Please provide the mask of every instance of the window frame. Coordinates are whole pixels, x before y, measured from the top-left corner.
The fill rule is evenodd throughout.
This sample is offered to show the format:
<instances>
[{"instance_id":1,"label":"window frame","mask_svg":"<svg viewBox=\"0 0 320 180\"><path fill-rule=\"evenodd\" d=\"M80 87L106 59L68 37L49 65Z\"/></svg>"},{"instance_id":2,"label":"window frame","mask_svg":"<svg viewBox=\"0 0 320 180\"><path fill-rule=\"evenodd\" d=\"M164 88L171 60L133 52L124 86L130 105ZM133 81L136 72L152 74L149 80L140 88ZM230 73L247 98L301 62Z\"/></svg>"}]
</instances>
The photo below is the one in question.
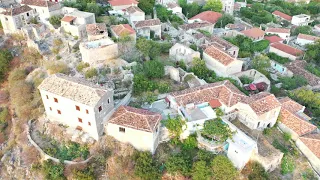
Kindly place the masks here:
<instances>
[{"instance_id":1,"label":"window frame","mask_svg":"<svg viewBox=\"0 0 320 180\"><path fill-rule=\"evenodd\" d=\"M123 127L119 127L119 132L124 133L125 133L125 128Z\"/></svg>"}]
</instances>

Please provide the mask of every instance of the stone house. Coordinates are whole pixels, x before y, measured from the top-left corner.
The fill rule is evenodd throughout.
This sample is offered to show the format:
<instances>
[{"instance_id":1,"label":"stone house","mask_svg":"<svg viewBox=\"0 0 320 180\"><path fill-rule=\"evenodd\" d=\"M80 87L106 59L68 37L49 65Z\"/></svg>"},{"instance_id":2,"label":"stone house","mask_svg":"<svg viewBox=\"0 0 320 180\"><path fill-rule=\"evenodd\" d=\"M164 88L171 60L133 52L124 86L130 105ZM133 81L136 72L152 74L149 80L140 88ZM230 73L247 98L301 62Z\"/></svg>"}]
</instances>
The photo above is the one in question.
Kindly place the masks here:
<instances>
[{"instance_id":1,"label":"stone house","mask_svg":"<svg viewBox=\"0 0 320 180\"><path fill-rule=\"evenodd\" d=\"M124 10L125 14L124 12L124 17L128 20L131 25L133 24L133 22L137 21L141 21L145 20L145 14L139 7L135 6L131 6L125 9Z\"/></svg>"},{"instance_id":2,"label":"stone house","mask_svg":"<svg viewBox=\"0 0 320 180\"><path fill-rule=\"evenodd\" d=\"M187 46L179 43L176 43L175 45L171 47L169 51L169 55L172 59L176 61L180 61L181 60L185 62L185 64L189 64L192 63L193 58L200 58L200 53L196 51L195 51Z\"/></svg>"},{"instance_id":3,"label":"stone house","mask_svg":"<svg viewBox=\"0 0 320 180\"><path fill-rule=\"evenodd\" d=\"M138 36L144 37L148 39L150 39L152 34L154 34L154 38L155 37L161 38L161 23L159 19L148 19L150 20L146 20L133 22L133 28L135 29Z\"/></svg>"},{"instance_id":4,"label":"stone house","mask_svg":"<svg viewBox=\"0 0 320 180\"><path fill-rule=\"evenodd\" d=\"M110 29L112 36L118 39L122 37L127 36L131 37L131 38L135 43L136 39L136 33L134 29L128 24L121 24L117 25L112 25Z\"/></svg>"},{"instance_id":5,"label":"stone house","mask_svg":"<svg viewBox=\"0 0 320 180\"><path fill-rule=\"evenodd\" d=\"M267 86L267 91L269 91L271 87L271 83L270 81L265 75L254 69L249 69L251 70L243 71L235 74L233 74L239 78L243 76L249 77L249 78L253 80L253 84L262 82L266 83L268 87Z\"/></svg>"},{"instance_id":6,"label":"stone house","mask_svg":"<svg viewBox=\"0 0 320 180\"><path fill-rule=\"evenodd\" d=\"M223 6L222 9L222 11L228 14L233 15L234 9L234 7L235 1L231 0L223 0L221 1Z\"/></svg>"},{"instance_id":7,"label":"stone house","mask_svg":"<svg viewBox=\"0 0 320 180\"><path fill-rule=\"evenodd\" d=\"M88 41L91 41L103 38L108 37L108 31L106 25L107 24L101 23L95 23L93 24L87 24L86 27L86 33L88 37Z\"/></svg>"},{"instance_id":8,"label":"stone house","mask_svg":"<svg viewBox=\"0 0 320 180\"><path fill-rule=\"evenodd\" d=\"M225 51L226 52L233 57L238 57L239 48L231 43L225 40L224 39L217 36L213 36L211 37L206 39L205 41L205 45L206 47L211 45L215 45L219 47Z\"/></svg>"},{"instance_id":9,"label":"stone house","mask_svg":"<svg viewBox=\"0 0 320 180\"><path fill-rule=\"evenodd\" d=\"M286 14L277 10L272 13L275 17L276 17L281 20L285 20L289 22L291 22L292 18L292 16Z\"/></svg>"},{"instance_id":10,"label":"stone house","mask_svg":"<svg viewBox=\"0 0 320 180\"><path fill-rule=\"evenodd\" d=\"M300 14L298 15L292 16L291 24L298 26L305 26L312 22L311 17L312 16L304 14Z\"/></svg>"},{"instance_id":11,"label":"stone house","mask_svg":"<svg viewBox=\"0 0 320 180\"><path fill-rule=\"evenodd\" d=\"M274 35L270 36L265 36L264 39L269 41L270 44L275 43L283 43L284 39L283 39L278 36Z\"/></svg>"},{"instance_id":12,"label":"stone house","mask_svg":"<svg viewBox=\"0 0 320 180\"><path fill-rule=\"evenodd\" d=\"M6 11L5 11L0 14L1 24L2 24L4 33L7 34L17 33L22 27L29 23L30 20L35 17L34 10L30 7L26 5L21 6L6 9Z\"/></svg>"},{"instance_id":13,"label":"stone house","mask_svg":"<svg viewBox=\"0 0 320 180\"><path fill-rule=\"evenodd\" d=\"M203 53L203 58L206 63L206 65L210 70L214 70L217 74L218 76L222 76L227 77L230 75L241 72L243 63L243 61L238 60L214 45L211 45L205 49Z\"/></svg>"},{"instance_id":14,"label":"stone house","mask_svg":"<svg viewBox=\"0 0 320 180\"><path fill-rule=\"evenodd\" d=\"M282 57L289 58L291 60L295 60L299 58L299 57L303 55L303 51L300 50L285 44L281 43L274 43L270 45L269 52L272 52Z\"/></svg>"},{"instance_id":15,"label":"stone house","mask_svg":"<svg viewBox=\"0 0 320 180\"><path fill-rule=\"evenodd\" d=\"M193 30L196 31L201 30L209 32L211 34L213 33L214 25L214 24L207 22L194 22L192 23L186 24L179 26L179 30L180 29L183 31Z\"/></svg>"},{"instance_id":16,"label":"stone house","mask_svg":"<svg viewBox=\"0 0 320 180\"><path fill-rule=\"evenodd\" d=\"M167 10L172 11L173 14L181 14L182 13L182 9L177 3L171 2L172 3L168 3L166 4Z\"/></svg>"},{"instance_id":17,"label":"stone house","mask_svg":"<svg viewBox=\"0 0 320 180\"><path fill-rule=\"evenodd\" d=\"M299 33L299 35L297 37L296 43L302 46L304 46L308 44L312 44L319 40L320 40L320 37L310 35Z\"/></svg>"},{"instance_id":18,"label":"stone house","mask_svg":"<svg viewBox=\"0 0 320 180\"><path fill-rule=\"evenodd\" d=\"M260 29L255 27L256 28L253 28L241 31L241 33L245 36L249 37L250 38L254 41L259 41L263 39L265 34L265 32L264 31Z\"/></svg>"},{"instance_id":19,"label":"stone house","mask_svg":"<svg viewBox=\"0 0 320 180\"><path fill-rule=\"evenodd\" d=\"M95 17L94 13L93 13L78 11L77 10L65 15L61 20L61 29L62 27L64 31L69 33L73 36L78 36L76 37L82 38L86 37L86 24L91 24L96 23L95 21Z\"/></svg>"},{"instance_id":20,"label":"stone house","mask_svg":"<svg viewBox=\"0 0 320 180\"><path fill-rule=\"evenodd\" d=\"M61 13L61 7L60 3L48 1L38 0L22 0L21 3L23 5L27 5L33 9L34 11L34 15L37 16L38 19L42 21L48 21L48 20L51 16L60 15Z\"/></svg>"},{"instance_id":21,"label":"stone house","mask_svg":"<svg viewBox=\"0 0 320 180\"><path fill-rule=\"evenodd\" d=\"M107 60L109 60L114 59L118 57L118 44L117 44L109 38L108 37L104 38L91 41L85 42L81 42L79 45L80 52L82 57L82 61L88 63L92 65L97 65L103 63Z\"/></svg>"},{"instance_id":22,"label":"stone house","mask_svg":"<svg viewBox=\"0 0 320 180\"><path fill-rule=\"evenodd\" d=\"M116 11L122 10L127 8L131 6L138 6L138 4L139 2L135 0L112 0L108 1L108 2L113 10Z\"/></svg>"},{"instance_id":23,"label":"stone house","mask_svg":"<svg viewBox=\"0 0 320 180\"><path fill-rule=\"evenodd\" d=\"M278 35L279 37L283 39L288 40L288 39L290 36L290 29L282 28L268 28L265 30L265 34L269 35L272 34Z\"/></svg>"},{"instance_id":24,"label":"stone house","mask_svg":"<svg viewBox=\"0 0 320 180\"><path fill-rule=\"evenodd\" d=\"M71 77L61 74L55 74L48 77L39 85L38 90L39 88L47 117L51 121L59 122L60 123L87 133L96 140L99 140L99 136L101 136L103 132L103 127L102 123L112 114L114 108L113 97L113 90L105 88L99 85L97 85L80 78Z\"/></svg>"},{"instance_id":25,"label":"stone house","mask_svg":"<svg viewBox=\"0 0 320 180\"><path fill-rule=\"evenodd\" d=\"M149 151L154 154L159 143L160 121L162 118L161 114L151 112L147 110L139 109L127 106L120 106L112 116L107 123L106 128L106 133L121 142L130 144L138 150L143 151Z\"/></svg>"}]
</instances>

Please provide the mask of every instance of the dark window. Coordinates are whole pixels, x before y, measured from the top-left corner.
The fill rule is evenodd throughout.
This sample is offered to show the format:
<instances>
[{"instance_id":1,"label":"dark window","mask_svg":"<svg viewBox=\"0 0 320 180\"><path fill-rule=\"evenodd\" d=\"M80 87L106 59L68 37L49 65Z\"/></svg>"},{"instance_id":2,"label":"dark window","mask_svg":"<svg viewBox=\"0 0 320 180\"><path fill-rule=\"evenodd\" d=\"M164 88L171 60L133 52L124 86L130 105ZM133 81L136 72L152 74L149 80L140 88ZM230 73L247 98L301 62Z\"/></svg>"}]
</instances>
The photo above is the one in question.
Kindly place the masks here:
<instances>
[{"instance_id":1,"label":"dark window","mask_svg":"<svg viewBox=\"0 0 320 180\"><path fill-rule=\"evenodd\" d=\"M25 13L27 14L28 17L29 15L29 13Z\"/></svg>"},{"instance_id":2,"label":"dark window","mask_svg":"<svg viewBox=\"0 0 320 180\"><path fill-rule=\"evenodd\" d=\"M156 128L156 132L158 132L158 128Z\"/></svg>"},{"instance_id":3,"label":"dark window","mask_svg":"<svg viewBox=\"0 0 320 180\"><path fill-rule=\"evenodd\" d=\"M91 123L89 122L88 121L88 125L91 126Z\"/></svg>"},{"instance_id":4,"label":"dark window","mask_svg":"<svg viewBox=\"0 0 320 180\"><path fill-rule=\"evenodd\" d=\"M80 118L78 118L78 120L81 124L82 123L82 119Z\"/></svg>"},{"instance_id":5,"label":"dark window","mask_svg":"<svg viewBox=\"0 0 320 180\"><path fill-rule=\"evenodd\" d=\"M110 101L110 99L109 97L107 102L108 102L109 105Z\"/></svg>"},{"instance_id":6,"label":"dark window","mask_svg":"<svg viewBox=\"0 0 320 180\"><path fill-rule=\"evenodd\" d=\"M119 132L121 132L125 133L125 128L121 127L119 127Z\"/></svg>"},{"instance_id":7,"label":"dark window","mask_svg":"<svg viewBox=\"0 0 320 180\"><path fill-rule=\"evenodd\" d=\"M46 98L49 99L48 95L46 95Z\"/></svg>"},{"instance_id":8,"label":"dark window","mask_svg":"<svg viewBox=\"0 0 320 180\"><path fill-rule=\"evenodd\" d=\"M86 114L89 114L89 112L86 108Z\"/></svg>"},{"instance_id":9,"label":"dark window","mask_svg":"<svg viewBox=\"0 0 320 180\"><path fill-rule=\"evenodd\" d=\"M98 109L100 113L102 110L102 106L98 106L100 107Z\"/></svg>"},{"instance_id":10,"label":"dark window","mask_svg":"<svg viewBox=\"0 0 320 180\"><path fill-rule=\"evenodd\" d=\"M80 111L80 107L76 105L76 110L79 111Z\"/></svg>"},{"instance_id":11,"label":"dark window","mask_svg":"<svg viewBox=\"0 0 320 180\"><path fill-rule=\"evenodd\" d=\"M54 98L54 102L58 103L58 99L56 98Z\"/></svg>"},{"instance_id":12,"label":"dark window","mask_svg":"<svg viewBox=\"0 0 320 180\"><path fill-rule=\"evenodd\" d=\"M52 112L52 108L50 107L49 108Z\"/></svg>"},{"instance_id":13,"label":"dark window","mask_svg":"<svg viewBox=\"0 0 320 180\"><path fill-rule=\"evenodd\" d=\"M56 113L61 114L61 111L59 110L56 111L58 112Z\"/></svg>"}]
</instances>

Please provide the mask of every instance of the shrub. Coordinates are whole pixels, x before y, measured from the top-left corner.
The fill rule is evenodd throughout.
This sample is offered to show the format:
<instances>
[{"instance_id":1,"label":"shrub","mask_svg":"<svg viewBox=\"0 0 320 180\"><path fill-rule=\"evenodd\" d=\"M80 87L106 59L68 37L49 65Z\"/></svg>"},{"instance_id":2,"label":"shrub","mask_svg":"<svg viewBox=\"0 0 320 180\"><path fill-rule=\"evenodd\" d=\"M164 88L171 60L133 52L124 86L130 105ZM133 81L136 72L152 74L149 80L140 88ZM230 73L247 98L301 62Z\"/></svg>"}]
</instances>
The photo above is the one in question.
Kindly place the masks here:
<instances>
[{"instance_id":1,"label":"shrub","mask_svg":"<svg viewBox=\"0 0 320 180\"><path fill-rule=\"evenodd\" d=\"M255 53L256 52L261 52L266 49L267 49L269 45L269 41L267 40L262 40L257 42L254 42L253 46L254 48Z\"/></svg>"},{"instance_id":2,"label":"shrub","mask_svg":"<svg viewBox=\"0 0 320 180\"><path fill-rule=\"evenodd\" d=\"M317 176L315 174L312 169L309 169L309 168L305 170L302 174L302 176L303 180L318 180Z\"/></svg>"},{"instance_id":3,"label":"shrub","mask_svg":"<svg viewBox=\"0 0 320 180\"><path fill-rule=\"evenodd\" d=\"M94 174L94 171L92 166L89 167L83 170L74 170L73 172L73 176L75 179L84 180L95 180L96 178Z\"/></svg>"},{"instance_id":4,"label":"shrub","mask_svg":"<svg viewBox=\"0 0 320 180\"><path fill-rule=\"evenodd\" d=\"M8 108L5 107L5 108L0 109L0 124L6 123L7 122L9 113Z\"/></svg>"},{"instance_id":5,"label":"shrub","mask_svg":"<svg viewBox=\"0 0 320 180\"><path fill-rule=\"evenodd\" d=\"M61 23L62 16L51 16L49 19L49 21L53 26L58 27L62 24Z\"/></svg>"},{"instance_id":6,"label":"shrub","mask_svg":"<svg viewBox=\"0 0 320 180\"><path fill-rule=\"evenodd\" d=\"M168 93L169 92L171 88L169 83L163 82L159 82L158 85L158 89L160 93Z\"/></svg>"},{"instance_id":7,"label":"shrub","mask_svg":"<svg viewBox=\"0 0 320 180\"><path fill-rule=\"evenodd\" d=\"M253 79L248 77L249 76L242 76L239 78L242 83L245 84L249 84L253 82Z\"/></svg>"},{"instance_id":8,"label":"shrub","mask_svg":"<svg viewBox=\"0 0 320 180\"><path fill-rule=\"evenodd\" d=\"M89 79L98 75L98 73L96 69L94 68L92 68L88 70L85 72L85 78L88 79Z\"/></svg>"},{"instance_id":9,"label":"shrub","mask_svg":"<svg viewBox=\"0 0 320 180\"><path fill-rule=\"evenodd\" d=\"M88 63L80 62L77 66L76 68L78 72L82 72L83 69L88 67L91 65Z\"/></svg>"},{"instance_id":10,"label":"shrub","mask_svg":"<svg viewBox=\"0 0 320 180\"><path fill-rule=\"evenodd\" d=\"M53 40L53 44L54 46L58 46L59 47L63 45L63 41L59 38Z\"/></svg>"},{"instance_id":11,"label":"shrub","mask_svg":"<svg viewBox=\"0 0 320 180\"><path fill-rule=\"evenodd\" d=\"M281 173L283 174L287 174L293 172L295 168L294 160L289 156L288 155L284 155L283 159L282 157L281 166Z\"/></svg>"},{"instance_id":12,"label":"shrub","mask_svg":"<svg viewBox=\"0 0 320 180\"><path fill-rule=\"evenodd\" d=\"M180 135L184 130L183 128L186 124L187 123L183 120L182 120L180 116L175 117L177 118L170 118L170 117L166 120L162 121L162 122L164 125L168 130L171 136L178 138L180 137Z\"/></svg>"},{"instance_id":13,"label":"shrub","mask_svg":"<svg viewBox=\"0 0 320 180\"><path fill-rule=\"evenodd\" d=\"M192 178L196 180L206 180L210 179L211 175L211 172L209 167L207 167L206 162L207 161L198 161L194 163L192 169Z\"/></svg>"},{"instance_id":14,"label":"shrub","mask_svg":"<svg viewBox=\"0 0 320 180\"><path fill-rule=\"evenodd\" d=\"M224 115L224 114L221 108L217 108L215 111L217 116L219 117Z\"/></svg>"},{"instance_id":15,"label":"shrub","mask_svg":"<svg viewBox=\"0 0 320 180\"><path fill-rule=\"evenodd\" d=\"M213 174L214 179L236 179L238 173L237 172L237 171L230 160L226 157L222 155L217 155L213 160L211 163L211 166Z\"/></svg>"},{"instance_id":16,"label":"shrub","mask_svg":"<svg viewBox=\"0 0 320 180\"><path fill-rule=\"evenodd\" d=\"M188 74L188 75L184 77L184 82L187 82L193 79L195 79L194 75L190 74Z\"/></svg>"},{"instance_id":17,"label":"shrub","mask_svg":"<svg viewBox=\"0 0 320 180\"><path fill-rule=\"evenodd\" d=\"M59 55L57 55L56 58L58 60L60 60L62 57Z\"/></svg>"},{"instance_id":18,"label":"shrub","mask_svg":"<svg viewBox=\"0 0 320 180\"><path fill-rule=\"evenodd\" d=\"M291 139L291 134L286 132L284 133L283 134L284 140L286 141L290 141Z\"/></svg>"},{"instance_id":19,"label":"shrub","mask_svg":"<svg viewBox=\"0 0 320 180\"><path fill-rule=\"evenodd\" d=\"M279 79L282 84L282 88L283 88L287 90L292 90L297 88L308 84L308 82L303 76L297 75L292 76L294 77L283 77L279 78Z\"/></svg>"},{"instance_id":20,"label":"shrub","mask_svg":"<svg viewBox=\"0 0 320 180\"><path fill-rule=\"evenodd\" d=\"M66 66L68 65L62 62L50 62L46 64L46 67L49 72L49 74L61 73L65 74L69 74L70 70L68 66Z\"/></svg>"},{"instance_id":21,"label":"shrub","mask_svg":"<svg viewBox=\"0 0 320 180\"><path fill-rule=\"evenodd\" d=\"M135 156L135 164L134 171L135 175L144 180L153 180L160 179L161 176L159 170L158 171L159 167L158 166L152 158L152 156L150 152L138 152Z\"/></svg>"},{"instance_id":22,"label":"shrub","mask_svg":"<svg viewBox=\"0 0 320 180\"><path fill-rule=\"evenodd\" d=\"M64 176L64 167L63 165L59 163L59 164L54 163L52 160L47 160L42 164L41 168L45 174L46 179L57 179L55 180L67 179Z\"/></svg>"},{"instance_id":23,"label":"shrub","mask_svg":"<svg viewBox=\"0 0 320 180\"><path fill-rule=\"evenodd\" d=\"M170 156L165 164L165 166L169 174L175 175L177 174L181 174L185 176L188 176L190 173L192 167L192 163L188 158L188 157L181 154L176 154L178 155L172 155Z\"/></svg>"},{"instance_id":24,"label":"shrub","mask_svg":"<svg viewBox=\"0 0 320 180\"><path fill-rule=\"evenodd\" d=\"M13 58L12 54L7 50L1 50L0 48L0 82L3 81L6 74L9 70L10 63Z\"/></svg>"},{"instance_id":25,"label":"shrub","mask_svg":"<svg viewBox=\"0 0 320 180\"><path fill-rule=\"evenodd\" d=\"M227 140L228 138L232 138L233 134L228 125L224 124L221 118L215 118L217 119L205 121L203 129L200 134L206 138L213 139L216 141L223 142Z\"/></svg>"},{"instance_id":26,"label":"shrub","mask_svg":"<svg viewBox=\"0 0 320 180\"><path fill-rule=\"evenodd\" d=\"M263 180L267 180L269 179L268 174L265 170L263 166L257 162L252 162L250 165L251 171L248 177L249 180L258 180L256 179Z\"/></svg>"},{"instance_id":27,"label":"shrub","mask_svg":"<svg viewBox=\"0 0 320 180\"><path fill-rule=\"evenodd\" d=\"M133 85L133 91L135 95L143 93L141 92L150 91L155 91L153 90L157 89L157 85L156 83L152 81L147 79L143 74L136 74L133 79L134 84Z\"/></svg>"},{"instance_id":28,"label":"shrub","mask_svg":"<svg viewBox=\"0 0 320 180\"><path fill-rule=\"evenodd\" d=\"M152 78L161 78L163 77L165 73L164 69L164 65L159 61L155 60L152 60L145 62L143 66L145 75L147 76L145 77Z\"/></svg>"},{"instance_id":29,"label":"shrub","mask_svg":"<svg viewBox=\"0 0 320 180\"><path fill-rule=\"evenodd\" d=\"M267 55L270 59L275 61L281 64L285 64L289 62L290 62L289 58L285 58L278 55L272 52L268 53Z\"/></svg>"},{"instance_id":30,"label":"shrub","mask_svg":"<svg viewBox=\"0 0 320 180\"><path fill-rule=\"evenodd\" d=\"M320 77L320 68L317 68L316 66L309 64L308 63L305 67L306 70L315 75L319 77Z\"/></svg>"},{"instance_id":31,"label":"shrub","mask_svg":"<svg viewBox=\"0 0 320 180\"><path fill-rule=\"evenodd\" d=\"M182 148L185 150L190 150L196 148L198 144L196 136L196 134L191 134L193 135L190 135L184 140L182 144Z\"/></svg>"}]
</instances>

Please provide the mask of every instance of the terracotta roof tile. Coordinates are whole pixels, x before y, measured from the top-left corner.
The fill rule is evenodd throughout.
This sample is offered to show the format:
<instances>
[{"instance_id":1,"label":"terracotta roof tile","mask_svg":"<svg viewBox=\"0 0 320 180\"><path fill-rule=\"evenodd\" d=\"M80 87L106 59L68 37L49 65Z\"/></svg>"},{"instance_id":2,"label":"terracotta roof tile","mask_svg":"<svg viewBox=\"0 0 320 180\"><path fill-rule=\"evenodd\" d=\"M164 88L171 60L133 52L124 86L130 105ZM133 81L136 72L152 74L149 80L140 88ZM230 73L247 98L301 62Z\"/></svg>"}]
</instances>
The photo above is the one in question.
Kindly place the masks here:
<instances>
[{"instance_id":1,"label":"terracotta roof tile","mask_svg":"<svg viewBox=\"0 0 320 180\"><path fill-rule=\"evenodd\" d=\"M73 16L65 16L60 20L66 22L70 22L74 20L75 19L77 18Z\"/></svg>"},{"instance_id":2,"label":"terracotta roof tile","mask_svg":"<svg viewBox=\"0 0 320 180\"><path fill-rule=\"evenodd\" d=\"M209 102L211 100L215 99L219 99L220 102L229 107L234 105L239 102L242 98L246 98L246 96L239 90L230 82L230 81L227 80L219 82L203 85L201 86L180 91L171 93L170 95L175 98L176 102L181 105L186 105L190 103L194 103L197 104L205 102Z\"/></svg>"},{"instance_id":3,"label":"terracotta roof tile","mask_svg":"<svg viewBox=\"0 0 320 180\"><path fill-rule=\"evenodd\" d=\"M274 43L282 42L285 40L277 36L265 36L264 39L269 41L271 45L271 43Z\"/></svg>"},{"instance_id":4,"label":"terracotta roof tile","mask_svg":"<svg viewBox=\"0 0 320 180\"><path fill-rule=\"evenodd\" d=\"M200 19L200 20L209 22L213 24L215 24L222 15L221 13L210 11L205 11L203 12L202 12L191 18L189 19L191 20Z\"/></svg>"},{"instance_id":5,"label":"terracotta roof tile","mask_svg":"<svg viewBox=\"0 0 320 180\"><path fill-rule=\"evenodd\" d=\"M275 33L289 33L290 35L290 29L284 28L268 28L264 31L266 32Z\"/></svg>"},{"instance_id":6,"label":"terracotta roof tile","mask_svg":"<svg viewBox=\"0 0 320 180\"><path fill-rule=\"evenodd\" d=\"M131 6L125 9L129 14L137 13L135 12L140 12L144 13L139 7L135 6Z\"/></svg>"},{"instance_id":7,"label":"terracotta roof tile","mask_svg":"<svg viewBox=\"0 0 320 180\"><path fill-rule=\"evenodd\" d=\"M252 29L248 29L240 32L242 33L246 36L250 37L251 38L256 38L263 37L265 33L264 31L258 28L250 28Z\"/></svg>"},{"instance_id":8,"label":"terracotta roof tile","mask_svg":"<svg viewBox=\"0 0 320 180\"><path fill-rule=\"evenodd\" d=\"M23 6L17 7L6 9L6 11L2 12L2 14L10 16L13 16L23 13L30 11L32 11L32 8L26 5L21 5Z\"/></svg>"},{"instance_id":9,"label":"terracotta roof tile","mask_svg":"<svg viewBox=\"0 0 320 180\"><path fill-rule=\"evenodd\" d=\"M137 21L134 22L134 26L137 28L149 27L152 26L161 25L161 23L159 19L151 19L147 20Z\"/></svg>"},{"instance_id":10,"label":"terracotta roof tile","mask_svg":"<svg viewBox=\"0 0 320 180\"><path fill-rule=\"evenodd\" d=\"M303 106L300 104L296 102L290 98L288 97L283 98L279 99L279 101L282 105L282 108L284 108L288 110L293 113L296 113L300 111L304 110L304 106Z\"/></svg>"},{"instance_id":11,"label":"terracotta roof tile","mask_svg":"<svg viewBox=\"0 0 320 180\"><path fill-rule=\"evenodd\" d=\"M154 132L161 119L161 114L152 112L147 110L135 108L127 106L120 106L117 110L112 116L108 122L109 123L115 124L126 127L148 132Z\"/></svg>"},{"instance_id":12,"label":"terracotta roof tile","mask_svg":"<svg viewBox=\"0 0 320 180\"><path fill-rule=\"evenodd\" d=\"M218 48L214 45L210 45L212 46L207 47L204 52L205 53L222 64L225 66L229 65L231 63L236 60L236 59L231 56L222 50Z\"/></svg>"},{"instance_id":13,"label":"terracotta roof tile","mask_svg":"<svg viewBox=\"0 0 320 180\"><path fill-rule=\"evenodd\" d=\"M185 24L180 26L180 28L186 31L190 29L198 29L204 27L213 26L213 24L208 22L193 22L195 23Z\"/></svg>"},{"instance_id":14,"label":"terracotta roof tile","mask_svg":"<svg viewBox=\"0 0 320 180\"><path fill-rule=\"evenodd\" d=\"M105 24L103 23L97 23L93 24L87 24L86 26L86 30L88 35L97 35L102 34L106 32L107 32L107 28Z\"/></svg>"},{"instance_id":15,"label":"terracotta roof tile","mask_svg":"<svg viewBox=\"0 0 320 180\"><path fill-rule=\"evenodd\" d=\"M134 0L112 0L108 1L111 6L118 6L127 5L138 4L138 1Z\"/></svg>"},{"instance_id":16,"label":"terracotta roof tile","mask_svg":"<svg viewBox=\"0 0 320 180\"><path fill-rule=\"evenodd\" d=\"M43 0L22 0L21 3L21 4L33 6L48 7L50 7L59 3L55 2L54 2Z\"/></svg>"},{"instance_id":17,"label":"terracotta roof tile","mask_svg":"<svg viewBox=\"0 0 320 180\"><path fill-rule=\"evenodd\" d=\"M297 60L286 64L285 65L289 70L293 72L293 74L300 75L307 79L309 85L314 86L319 85L320 83L320 78L306 70L305 69L304 67L307 65L307 62L302 60Z\"/></svg>"},{"instance_id":18,"label":"terracotta roof tile","mask_svg":"<svg viewBox=\"0 0 320 180\"><path fill-rule=\"evenodd\" d=\"M274 43L270 45L270 46L279 50L288 54L295 56L299 56L303 54L303 51L300 50L288 45L281 43Z\"/></svg>"},{"instance_id":19,"label":"terracotta roof tile","mask_svg":"<svg viewBox=\"0 0 320 180\"><path fill-rule=\"evenodd\" d=\"M111 28L114 33L118 36L121 36L129 34L134 34L136 33L132 27L128 24L121 24L119 25L112 25Z\"/></svg>"},{"instance_id":20,"label":"terracotta roof tile","mask_svg":"<svg viewBox=\"0 0 320 180\"><path fill-rule=\"evenodd\" d=\"M310 134L299 138L314 154L315 155L319 158L320 158L320 134Z\"/></svg>"},{"instance_id":21,"label":"terracotta roof tile","mask_svg":"<svg viewBox=\"0 0 320 180\"><path fill-rule=\"evenodd\" d=\"M217 43L221 45L225 50L228 50L232 48L239 49L238 47L227 41L217 36L213 36L207 40L212 43Z\"/></svg>"},{"instance_id":22,"label":"terracotta roof tile","mask_svg":"<svg viewBox=\"0 0 320 180\"><path fill-rule=\"evenodd\" d=\"M267 92L262 92L251 96L248 98L244 98L241 102L249 105L252 109L257 115L261 115L272 110L281 106L280 102L277 99L274 95Z\"/></svg>"},{"instance_id":23,"label":"terracotta roof tile","mask_svg":"<svg viewBox=\"0 0 320 180\"><path fill-rule=\"evenodd\" d=\"M180 7L177 3L171 2L172 3L168 3L167 6L167 7L171 9L176 7Z\"/></svg>"},{"instance_id":24,"label":"terracotta roof tile","mask_svg":"<svg viewBox=\"0 0 320 180\"><path fill-rule=\"evenodd\" d=\"M302 39L313 41L315 41L320 40L320 37L310 35L299 33L299 36L298 34L297 38Z\"/></svg>"},{"instance_id":25,"label":"terracotta roof tile","mask_svg":"<svg viewBox=\"0 0 320 180\"><path fill-rule=\"evenodd\" d=\"M290 16L277 10L272 13L272 14L280 17L290 22L291 22L292 18L292 16Z\"/></svg>"}]
</instances>

